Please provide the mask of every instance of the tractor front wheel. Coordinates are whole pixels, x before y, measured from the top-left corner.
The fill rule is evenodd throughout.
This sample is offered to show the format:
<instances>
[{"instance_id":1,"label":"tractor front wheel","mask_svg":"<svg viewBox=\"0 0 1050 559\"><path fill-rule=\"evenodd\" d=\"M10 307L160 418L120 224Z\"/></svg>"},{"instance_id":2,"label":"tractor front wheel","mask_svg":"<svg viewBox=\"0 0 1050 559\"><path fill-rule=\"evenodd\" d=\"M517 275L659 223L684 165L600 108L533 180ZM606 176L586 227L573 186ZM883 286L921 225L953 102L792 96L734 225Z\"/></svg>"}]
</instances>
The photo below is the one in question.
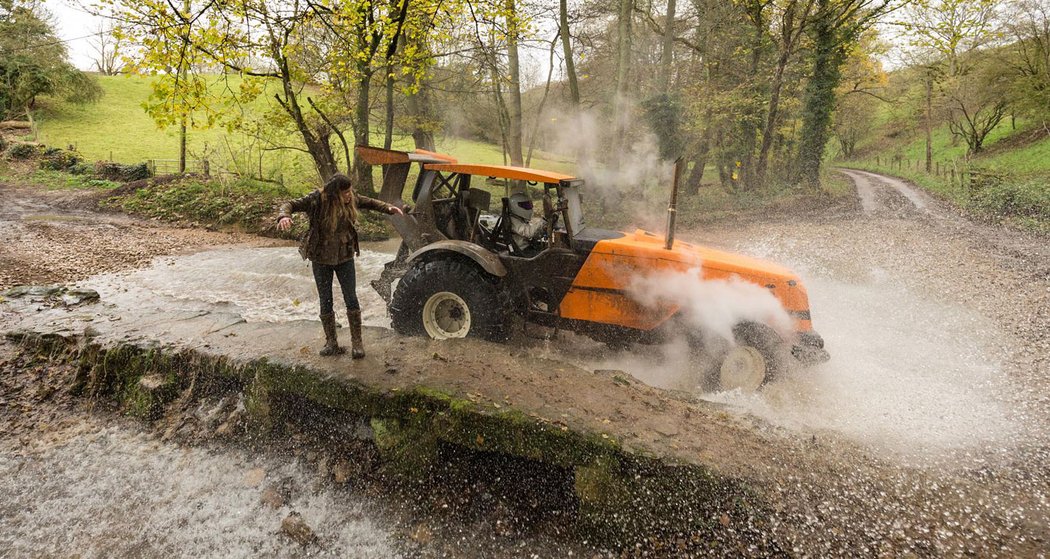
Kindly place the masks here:
<instances>
[{"instance_id":1,"label":"tractor front wheel","mask_svg":"<svg viewBox=\"0 0 1050 559\"><path fill-rule=\"evenodd\" d=\"M777 354L781 339L771 327L755 323L741 323L734 328L734 344L724 356L717 370L715 383L719 389L725 391L738 389L744 392L754 392L781 372L781 362Z\"/></svg>"},{"instance_id":2,"label":"tractor front wheel","mask_svg":"<svg viewBox=\"0 0 1050 559\"><path fill-rule=\"evenodd\" d=\"M456 259L443 258L415 262L402 277L395 290L389 308L393 328L399 333L407 335L426 335L434 339L460 338L469 336L501 341L505 336L509 305L497 281L474 266Z\"/></svg>"}]
</instances>

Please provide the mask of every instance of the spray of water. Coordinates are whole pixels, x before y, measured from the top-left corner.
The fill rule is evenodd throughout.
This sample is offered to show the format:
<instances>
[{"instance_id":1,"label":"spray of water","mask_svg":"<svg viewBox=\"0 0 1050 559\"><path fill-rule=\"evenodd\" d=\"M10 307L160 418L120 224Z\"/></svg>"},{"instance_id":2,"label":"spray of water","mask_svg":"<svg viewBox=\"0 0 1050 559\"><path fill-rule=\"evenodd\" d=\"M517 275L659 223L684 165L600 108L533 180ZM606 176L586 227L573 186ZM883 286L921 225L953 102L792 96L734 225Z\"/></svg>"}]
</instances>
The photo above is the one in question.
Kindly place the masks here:
<instances>
[{"instance_id":1,"label":"spray of water","mask_svg":"<svg viewBox=\"0 0 1050 559\"><path fill-rule=\"evenodd\" d=\"M725 280L704 280L702 269L698 267L683 271L665 271L632 275L628 285L627 293L632 299L649 308L657 308L670 305L680 307L682 318L690 328L706 337L715 336L723 340L733 341L733 327L743 322L755 322L770 326L785 338L790 337L793 323L779 301L766 289L753 283L736 278Z\"/></svg>"}]
</instances>

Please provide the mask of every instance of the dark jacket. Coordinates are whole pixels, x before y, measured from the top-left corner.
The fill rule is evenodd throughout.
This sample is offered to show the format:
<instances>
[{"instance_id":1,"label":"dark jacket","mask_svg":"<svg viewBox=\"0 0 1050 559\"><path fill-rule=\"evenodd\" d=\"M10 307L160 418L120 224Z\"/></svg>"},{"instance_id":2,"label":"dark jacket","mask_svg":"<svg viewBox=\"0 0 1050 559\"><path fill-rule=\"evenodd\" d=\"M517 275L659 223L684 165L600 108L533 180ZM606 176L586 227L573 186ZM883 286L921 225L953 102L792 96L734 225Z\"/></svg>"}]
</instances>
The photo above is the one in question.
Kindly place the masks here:
<instances>
[{"instance_id":1,"label":"dark jacket","mask_svg":"<svg viewBox=\"0 0 1050 559\"><path fill-rule=\"evenodd\" d=\"M277 219L279 221L284 217L291 217L292 213L299 212L307 213L309 220L309 228L300 240L299 252L304 259L326 264L337 264L347 260L360 253L356 224L350 222L340 223L335 234L344 238L348 244L339 242L327 242L323 237L326 233L322 231L321 200L321 191L315 191L300 198L292 200L281 205ZM392 215L394 206L378 200L354 193L357 210L373 210Z\"/></svg>"}]
</instances>

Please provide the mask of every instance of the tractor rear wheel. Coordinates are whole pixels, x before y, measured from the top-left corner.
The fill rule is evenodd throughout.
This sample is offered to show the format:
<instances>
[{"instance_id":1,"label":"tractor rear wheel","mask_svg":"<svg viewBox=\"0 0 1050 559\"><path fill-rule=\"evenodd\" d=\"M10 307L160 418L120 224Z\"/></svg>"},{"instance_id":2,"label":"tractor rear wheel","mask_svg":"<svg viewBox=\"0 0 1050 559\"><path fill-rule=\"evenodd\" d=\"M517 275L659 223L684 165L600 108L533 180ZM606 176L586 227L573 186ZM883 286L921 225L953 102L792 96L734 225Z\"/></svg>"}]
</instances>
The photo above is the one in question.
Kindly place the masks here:
<instances>
[{"instance_id":1,"label":"tractor rear wheel","mask_svg":"<svg viewBox=\"0 0 1050 559\"><path fill-rule=\"evenodd\" d=\"M495 279L471 264L451 257L414 262L397 285L389 306L393 329L404 335L426 335L434 339L460 338L469 336L499 341L505 339L509 307L509 301Z\"/></svg>"}]
</instances>

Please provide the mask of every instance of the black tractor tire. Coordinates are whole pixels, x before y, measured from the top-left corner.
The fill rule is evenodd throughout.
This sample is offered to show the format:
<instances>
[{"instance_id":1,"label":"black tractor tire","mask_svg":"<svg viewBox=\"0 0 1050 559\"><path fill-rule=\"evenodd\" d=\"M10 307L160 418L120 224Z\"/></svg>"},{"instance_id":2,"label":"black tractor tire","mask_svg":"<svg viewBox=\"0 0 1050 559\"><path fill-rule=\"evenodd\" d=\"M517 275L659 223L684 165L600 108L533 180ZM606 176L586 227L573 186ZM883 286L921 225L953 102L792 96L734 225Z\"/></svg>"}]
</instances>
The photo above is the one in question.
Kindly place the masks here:
<instances>
[{"instance_id":1,"label":"black tractor tire","mask_svg":"<svg viewBox=\"0 0 1050 559\"><path fill-rule=\"evenodd\" d=\"M507 326L511 309L510 299L500 285L498 279L482 271L478 266L458 258L445 257L418 261L413 263L399 281L388 308L394 330L403 335L428 335L424 322L424 310L428 301L445 293L455 295L457 311L466 312L469 317L469 328L465 336L496 341L505 341L507 337ZM465 309L460 308L459 302L465 303Z\"/></svg>"},{"instance_id":2,"label":"black tractor tire","mask_svg":"<svg viewBox=\"0 0 1050 559\"><path fill-rule=\"evenodd\" d=\"M746 367L749 387L744 390L756 390L761 386L771 381L781 374L785 366L778 352L783 342L779 335L769 326L753 322L744 322L733 327L734 344L721 358L718 365L711 372L709 383L716 389L726 390L732 388L724 383L729 359L739 358L737 365L749 362L753 365ZM753 368L757 365L758 369Z\"/></svg>"}]
</instances>

